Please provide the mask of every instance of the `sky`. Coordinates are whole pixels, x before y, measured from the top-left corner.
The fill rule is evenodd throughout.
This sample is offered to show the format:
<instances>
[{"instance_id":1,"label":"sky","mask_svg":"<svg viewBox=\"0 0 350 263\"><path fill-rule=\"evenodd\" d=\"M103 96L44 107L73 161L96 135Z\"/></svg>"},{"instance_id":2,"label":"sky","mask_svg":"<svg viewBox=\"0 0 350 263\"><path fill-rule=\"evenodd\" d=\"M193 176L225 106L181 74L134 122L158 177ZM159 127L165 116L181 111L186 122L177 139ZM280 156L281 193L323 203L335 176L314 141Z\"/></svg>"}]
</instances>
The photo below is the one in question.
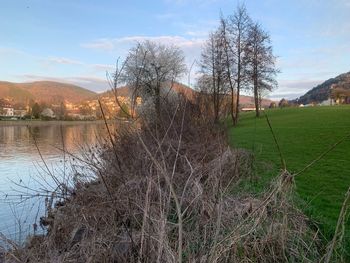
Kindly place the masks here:
<instances>
[{"instance_id":1,"label":"sky","mask_svg":"<svg viewBox=\"0 0 350 263\"><path fill-rule=\"evenodd\" d=\"M232 15L239 2L235 0L161 0L155 1L110 0L0 0L0 80L15 82L27 82L39 80L51 80L72 83L99 92L108 90L106 72L112 72L117 61L123 61L129 48L135 45L137 41L151 40L166 44L175 44L184 51L187 65L191 65L195 60L199 60L202 46L211 31L216 29L221 12L224 16ZM350 0L241 0L239 3L244 3L252 19L259 22L271 36L274 52L277 57L277 66L281 72L277 77L278 87L268 96L273 99L296 98L315 86L330 78L350 70ZM191 86L195 83L196 72L191 72Z\"/></svg>"}]
</instances>

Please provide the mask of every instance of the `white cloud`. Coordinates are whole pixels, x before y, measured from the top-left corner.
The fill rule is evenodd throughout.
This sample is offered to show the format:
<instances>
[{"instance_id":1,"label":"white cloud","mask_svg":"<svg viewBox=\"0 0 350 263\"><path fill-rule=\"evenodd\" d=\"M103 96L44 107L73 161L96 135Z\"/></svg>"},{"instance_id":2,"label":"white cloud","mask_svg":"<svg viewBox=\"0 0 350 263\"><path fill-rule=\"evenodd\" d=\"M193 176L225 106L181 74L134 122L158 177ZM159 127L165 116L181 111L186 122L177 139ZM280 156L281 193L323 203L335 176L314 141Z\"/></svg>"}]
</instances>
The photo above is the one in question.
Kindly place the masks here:
<instances>
[{"instance_id":1,"label":"white cloud","mask_svg":"<svg viewBox=\"0 0 350 263\"><path fill-rule=\"evenodd\" d=\"M326 80L324 79L298 79L292 80L288 79L278 80L279 87L275 91L271 93L268 97L272 99L278 100L282 98L290 99L294 99L301 96L314 87L320 84Z\"/></svg>"},{"instance_id":2,"label":"white cloud","mask_svg":"<svg viewBox=\"0 0 350 263\"><path fill-rule=\"evenodd\" d=\"M94 41L80 45L85 48L96 49L106 51L118 50L124 48L127 46L131 46L138 42L142 42L148 40L167 45L176 45L181 48L192 47L199 47L204 43L204 39L200 38L196 38L188 39L184 37L178 36L126 36L128 37L114 38L106 38L98 39Z\"/></svg>"},{"instance_id":3,"label":"white cloud","mask_svg":"<svg viewBox=\"0 0 350 263\"><path fill-rule=\"evenodd\" d=\"M276 64L278 68L282 70L282 72L286 71L287 70L301 70L305 71L310 69L320 71L320 70L324 70L328 68L329 63L324 56L314 56L310 55L311 51L309 53L305 52L299 52L298 56L286 58L282 57L277 58L277 62Z\"/></svg>"},{"instance_id":4,"label":"white cloud","mask_svg":"<svg viewBox=\"0 0 350 263\"><path fill-rule=\"evenodd\" d=\"M192 30L188 31L187 30L186 35L193 37L199 37L204 38L208 37L209 33L207 32L209 31L203 30L190 31Z\"/></svg>"},{"instance_id":5,"label":"white cloud","mask_svg":"<svg viewBox=\"0 0 350 263\"><path fill-rule=\"evenodd\" d=\"M109 39L99 39L97 40L89 43L85 43L81 45L81 46L85 48L96 49L107 51L110 51L114 49L114 43Z\"/></svg>"},{"instance_id":6,"label":"white cloud","mask_svg":"<svg viewBox=\"0 0 350 263\"><path fill-rule=\"evenodd\" d=\"M0 54L5 54L3 55L10 54L23 55L27 55L27 53L26 53L21 50L11 48L1 47L0 48Z\"/></svg>"},{"instance_id":7,"label":"white cloud","mask_svg":"<svg viewBox=\"0 0 350 263\"><path fill-rule=\"evenodd\" d=\"M19 49L5 47L1 47L0 45L0 58L1 56L0 62L0 66L3 62L5 66L5 64L8 64L8 60L11 63L15 64L16 63L22 63L25 61L37 61L41 59L42 58L38 56L23 50Z\"/></svg>"},{"instance_id":8,"label":"white cloud","mask_svg":"<svg viewBox=\"0 0 350 263\"><path fill-rule=\"evenodd\" d=\"M198 60L200 56L201 48L205 41L205 38L195 37L191 38L187 38L180 36L129 36L120 38L100 39L87 43L82 44L82 47L98 50L106 52L112 52L124 58L127 54L128 50L138 42L142 42L146 40L154 41L155 42L166 45L174 45L178 47L183 50L186 60L188 67L192 64L194 60Z\"/></svg>"},{"instance_id":9,"label":"white cloud","mask_svg":"<svg viewBox=\"0 0 350 263\"><path fill-rule=\"evenodd\" d=\"M83 63L79 61L63 57L51 57L47 59L47 62L55 63L59 64L74 65L83 65Z\"/></svg>"},{"instance_id":10,"label":"white cloud","mask_svg":"<svg viewBox=\"0 0 350 263\"><path fill-rule=\"evenodd\" d=\"M130 36L118 38L108 38L98 39L94 41L87 43L82 44L81 46L89 49L93 49L105 52L112 52L124 58L127 54L127 51L138 42L142 42L148 40L156 42L161 44L168 45L174 45L178 47L183 50L186 60L187 68L189 69L194 61L200 58L201 49L207 37L192 37L188 38L181 36L168 36ZM193 76L197 70L196 66L194 66L191 76ZM188 82L186 75L184 78L179 81ZM191 77L191 83L194 83L194 77Z\"/></svg>"},{"instance_id":11,"label":"white cloud","mask_svg":"<svg viewBox=\"0 0 350 263\"><path fill-rule=\"evenodd\" d=\"M39 61L45 65L46 66L51 66L55 64L74 65L84 65L84 63L77 60L72 59L64 57L53 57L55 56L47 57L39 56L17 49L10 48L0 47L0 54L5 55L11 56L12 57L16 56L20 56L23 58L28 58L32 60Z\"/></svg>"},{"instance_id":12,"label":"white cloud","mask_svg":"<svg viewBox=\"0 0 350 263\"><path fill-rule=\"evenodd\" d=\"M115 67L114 65L104 64L98 64L88 63L68 58L60 57L51 57L47 58L44 58L40 59L41 65L46 69L51 69L56 67L57 66L75 66L75 70L76 69L81 71L82 70L89 74L94 75L100 73L104 73L103 74L107 71L112 71L116 68Z\"/></svg>"},{"instance_id":13,"label":"white cloud","mask_svg":"<svg viewBox=\"0 0 350 263\"><path fill-rule=\"evenodd\" d=\"M94 70L99 71L111 71L115 70L115 65L103 64L94 64L90 65Z\"/></svg>"}]
</instances>

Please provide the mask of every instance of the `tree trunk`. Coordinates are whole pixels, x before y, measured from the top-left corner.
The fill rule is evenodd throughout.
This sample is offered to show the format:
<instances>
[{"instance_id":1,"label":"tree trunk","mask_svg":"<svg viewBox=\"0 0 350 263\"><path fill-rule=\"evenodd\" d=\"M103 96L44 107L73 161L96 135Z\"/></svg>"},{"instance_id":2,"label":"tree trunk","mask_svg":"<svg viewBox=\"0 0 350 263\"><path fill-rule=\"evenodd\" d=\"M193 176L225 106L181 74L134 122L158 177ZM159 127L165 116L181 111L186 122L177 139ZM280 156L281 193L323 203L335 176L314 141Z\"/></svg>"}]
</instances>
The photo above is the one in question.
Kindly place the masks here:
<instances>
[{"instance_id":1,"label":"tree trunk","mask_svg":"<svg viewBox=\"0 0 350 263\"><path fill-rule=\"evenodd\" d=\"M256 117L259 117L260 115L259 105L259 101L258 84L257 76L255 73L254 80L254 97L255 105Z\"/></svg>"},{"instance_id":2,"label":"tree trunk","mask_svg":"<svg viewBox=\"0 0 350 263\"><path fill-rule=\"evenodd\" d=\"M231 86L231 107L230 111L232 120L232 123L235 127L236 123L236 120L234 112L235 103L234 102L235 98L234 97L234 90Z\"/></svg>"},{"instance_id":3,"label":"tree trunk","mask_svg":"<svg viewBox=\"0 0 350 263\"><path fill-rule=\"evenodd\" d=\"M157 83L155 90L155 103L154 101L155 105L155 109L157 117L157 125L160 124L161 114L160 97L160 84Z\"/></svg>"},{"instance_id":4,"label":"tree trunk","mask_svg":"<svg viewBox=\"0 0 350 263\"><path fill-rule=\"evenodd\" d=\"M238 43L238 53L237 70L237 82L236 107L235 125L237 125L239 118L239 109L240 93L241 75L241 41L240 34L239 32Z\"/></svg>"},{"instance_id":5,"label":"tree trunk","mask_svg":"<svg viewBox=\"0 0 350 263\"><path fill-rule=\"evenodd\" d=\"M235 120L235 125L237 125L239 117L239 105L240 97L239 99L240 95L240 86L239 82L241 81L237 81L237 87L236 102L236 108L235 115L236 113Z\"/></svg>"},{"instance_id":6,"label":"tree trunk","mask_svg":"<svg viewBox=\"0 0 350 263\"><path fill-rule=\"evenodd\" d=\"M235 126L236 122L235 113L234 114L235 108L234 95L234 88L231 76L230 62L229 58L228 49L228 45L226 35L226 27L224 27L224 49L226 57L226 62L227 74L229 82L231 94L231 101L230 112L232 121L232 125ZM225 26L226 26L224 23L222 24Z\"/></svg>"},{"instance_id":7,"label":"tree trunk","mask_svg":"<svg viewBox=\"0 0 350 263\"><path fill-rule=\"evenodd\" d=\"M214 122L216 123L218 118L217 111L216 112L217 104L217 95L216 76L215 65L215 61L214 54L212 54L212 74L213 92L213 104ZM214 52L214 45L212 41L212 49Z\"/></svg>"},{"instance_id":8,"label":"tree trunk","mask_svg":"<svg viewBox=\"0 0 350 263\"><path fill-rule=\"evenodd\" d=\"M215 95L213 96L215 96L214 113L214 122L217 123L219 122L219 115L220 105L220 101L219 103L220 99L219 96L220 96L219 92L220 88L220 84L219 79L217 81Z\"/></svg>"}]
</instances>

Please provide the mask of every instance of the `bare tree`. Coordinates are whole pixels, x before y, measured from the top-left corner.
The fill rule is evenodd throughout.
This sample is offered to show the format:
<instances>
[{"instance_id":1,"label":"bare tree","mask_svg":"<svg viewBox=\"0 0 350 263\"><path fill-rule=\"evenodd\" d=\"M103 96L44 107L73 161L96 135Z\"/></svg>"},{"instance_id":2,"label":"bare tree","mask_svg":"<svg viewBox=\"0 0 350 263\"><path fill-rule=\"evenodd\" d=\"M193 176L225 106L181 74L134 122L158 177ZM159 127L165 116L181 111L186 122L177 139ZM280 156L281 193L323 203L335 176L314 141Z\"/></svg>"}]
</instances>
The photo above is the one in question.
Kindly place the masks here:
<instances>
[{"instance_id":1,"label":"bare tree","mask_svg":"<svg viewBox=\"0 0 350 263\"><path fill-rule=\"evenodd\" d=\"M236 88L236 97L235 108L234 125L236 125L238 121L239 117L240 93L244 84L246 80L246 46L248 42L248 34L251 23L251 19L244 5L239 5L236 9L233 15L226 20L221 20L226 22L226 38L228 58L232 57L229 62L231 66L230 71L234 72L235 78L234 77ZM231 96L234 97L232 88L231 90L232 94Z\"/></svg>"},{"instance_id":2,"label":"bare tree","mask_svg":"<svg viewBox=\"0 0 350 263\"><path fill-rule=\"evenodd\" d=\"M210 34L209 38L206 43L202 51L200 64L202 76L198 79L198 86L200 90L212 97L213 110L214 116L214 122L218 122L221 110L222 102L227 93L227 81L225 69L226 69L225 61L224 42L221 36L220 31L215 32Z\"/></svg>"},{"instance_id":3,"label":"bare tree","mask_svg":"<svg viewBox=\"0 0 350 263\"><path fill-rule=\"evenodd\" d=\"M277 85L275 78L278 71L275 67L275 62L276 58L273 53L269 34L262 30L259 24L253 23L244 5L239 5L232 16L225 18L221 15L219 28L214 33L210 34L209 38L202 51L201 64L201 72L203 75L197 83L201 90L211 94L213 99L214 120L218 121L220 111L222 107L223 99L230 100L230 113L233 125L237 125L239 118L240 98L240 94L243 89L253 89L256 108L256 115L259 116L259 110L262 100L262 95L271 90ZM230 94L230 98L225 95ZM211 75L211 82L209 77Z\"/></svg>"},{"instance_id":4,"label":"bare tree","mask_svg":"<svg viewBox=\"0 0 350 263\"><path fill-rule=\"evenodd\" d=\"M161 45L150 41L144 41L146 42L140 43L129 51L124 67L122 77L123 81L134 90L137 96L141 96L143 100L151 99L154 104L154 108L157 116L157 120L159 120L161 109L161 87L167 83L172 83L182 75L186 70L185 60L183 52L178 47Z\"/></svg>"},{"instance_id":5,"label":"bare tree","mask_svg":"<svg viewBox=\"0 0 350 263\"><path fill-rule=\"evenodd\" d=\"M263 30L260 24L255 23L250 26L248 37L249 41L246 48L247 60L247 71L251 86L253 90L256 112L256 116L259 117L260 113L260 109L261 93L264 91L271 91L277 84L275 77L278 72L275 66L276 57L273 55L273 51L269 34Z\"/></svg>"},{"instance_id":6,"label":"bare tree","mask_svg":"<svg viewBox=\"0 0 350 263\"><path fill-rule=\"evenodd\" d=\"M227 30L227 25L228 23L226 19L224 19L221 15L219 31L221 35L220 37L222 38L224 50L224 57L226 69L226 79L229 87L230 93L230 113L233 125L235 125L236 121L236 116L235 111L236 109L235 104L236 106L235 93L235 73L236 75L235 66L235 56L234 56L231 48L230 47L230 41L229 36Z\"/></svg>"}]
</instances>

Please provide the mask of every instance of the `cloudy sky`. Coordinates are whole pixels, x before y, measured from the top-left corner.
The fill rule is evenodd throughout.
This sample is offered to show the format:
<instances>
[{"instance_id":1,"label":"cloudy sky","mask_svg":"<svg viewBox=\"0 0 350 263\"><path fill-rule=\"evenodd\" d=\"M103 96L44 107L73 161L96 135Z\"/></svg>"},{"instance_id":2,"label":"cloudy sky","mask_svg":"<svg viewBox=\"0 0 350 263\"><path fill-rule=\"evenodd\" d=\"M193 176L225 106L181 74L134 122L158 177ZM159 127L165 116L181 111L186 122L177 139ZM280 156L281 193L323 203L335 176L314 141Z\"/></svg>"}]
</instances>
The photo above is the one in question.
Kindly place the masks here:
<instances>
[{"instance_id":1,"label":"cloudy sky","mask_svg":"<svg viewBox=\"0 0 350 263\"><path fill-rule=\"evenodd\" d=\"M149 39L167 44L175 44L182 48L185 53L188 65L199 58L201 47L207 36L218 24L218 19L221 11L225 16L231 14L237 5L237 0L161 0L157 1L113 0L2 0L0 4L0 80L23 82L38 80L55 80L73 83L99 92L107 89L106 71L112 71L119 56L122 61L130 47L138 41ZM278 66L281 72L278 76L279 88L270 94L271 98L278 99L283 97L294 98L299 96L309 89L329 78L350 70L350 0L247 0L240 2L245 4L252 18L260 22L271 35L275 53L278 57Z\"/></svg>"}]
</instances>

